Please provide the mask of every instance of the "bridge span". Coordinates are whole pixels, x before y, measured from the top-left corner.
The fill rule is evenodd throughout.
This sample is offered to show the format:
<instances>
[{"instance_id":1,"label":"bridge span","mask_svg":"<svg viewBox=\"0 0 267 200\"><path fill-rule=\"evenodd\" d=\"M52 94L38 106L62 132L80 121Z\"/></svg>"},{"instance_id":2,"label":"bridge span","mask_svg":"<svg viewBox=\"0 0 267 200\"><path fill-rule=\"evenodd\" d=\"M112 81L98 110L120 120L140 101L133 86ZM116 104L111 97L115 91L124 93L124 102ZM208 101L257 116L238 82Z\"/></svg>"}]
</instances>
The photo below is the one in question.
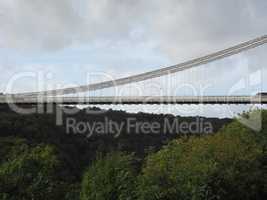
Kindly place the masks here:
<instances>
[{"instance_id":1,"label":"bridge span","mask_svg":"<svg viewBox=\"0 0 267 200\"><path fill-rule=\"evenodd\" d=\"M46 104L50 103L55 104L92 104L90 105L99 104L267 104L267 93L259 93L262 95L248 96L89 96L77 97L63 96L67 95L99 90L107 88L114 88L118 86L135 83L160 77L186 70L221 59L255 48L267 43L267 35L264 35L255 39L242 43L220 51L215 52L205 56L190 60L186 62L152 71L110 81L106 81L92 84L66 88L36 92L30 92L11 94L4 94L0 95L0 104L9 104L13 103L18 104Z\"/></svg>"},{"instance_id":2,"label":"bridge span","mask_svg":"<svg viewBox=\"0 0 267 200\"><path fill-rule=\"evenodd\" d=\"M92 84L60 89L36 92L29 92L13 94L22 97L29 96L27 97L46 96L53 96L74 94L79 93L99 90L107 88L114 88L114 87L143 81L171 74L186 70L221 59L252 49L258 47L267 43L267 35L265 35L255 39L242 43L220 51L215 52L205 56L194 59L175 65L167 67L164 67L160 69L131 76L114 80L101 82Z\"/></svg>"},{"instance_id":3,"label":"bridge span","mask_svg":"<svg viewBox=\"0 0 267 200\"><path fill-rule=\"evenodd\" d=\"M38 97L22 97L4 96L0 96L0 104L50 104L73 105L78 105L76 104L84 105L88 105L121 104L267 104L267 95L256 95L254 96L131 96L115 97L111 96L87 97L63 97L58 96L50 97L46 96Z\"/></svg>"}]
</instances>

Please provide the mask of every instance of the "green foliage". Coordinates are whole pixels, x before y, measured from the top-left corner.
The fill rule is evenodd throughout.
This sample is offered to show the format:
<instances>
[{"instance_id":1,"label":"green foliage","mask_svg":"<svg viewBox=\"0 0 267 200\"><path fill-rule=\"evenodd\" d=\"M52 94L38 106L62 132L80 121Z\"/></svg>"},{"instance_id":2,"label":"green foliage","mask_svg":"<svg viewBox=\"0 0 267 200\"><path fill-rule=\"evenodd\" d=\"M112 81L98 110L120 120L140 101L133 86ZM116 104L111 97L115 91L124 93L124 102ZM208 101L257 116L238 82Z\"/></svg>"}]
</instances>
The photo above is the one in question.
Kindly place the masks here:
<instances>
[{"instance_id":1,"label":"green foliage","mask_svg":"<svg viewBox=\"0 0 267 200\"><path fill-rule=\"evenodd\" d=\"M132 155L127 155L120 153L109 153L105 158L100 157L96 160L94 164L88 169L84 176L82 184L81 200L129 200L134 198L135 184L135 173L132 166L133 160L134 159Z\"/></svg>"},{"instance_id":2,"label":"green foliage","mask_svg":"<svg viewBox=\"0 0 267 200\"><path fill-rule=\"evenodd\" d=\"M65 200L80 200L80 184L70 184L72 185L68 186L66 195L65 196Z\"/></svg>"},{"instance_id":3,"label":"green foliage","mask_svg":"<svg viewBox=\"0 0 267 200\"><path fill-rule=\"evenodd\" d=\"M159 199L165 200L184 199L248 199L263 199L267 193L266 188L267 181L266 172L266 163L264 164L266 156L262 143L259 143L259 139L266 135L266 128L259 133L255 133L244 126L237 121L235 121L215 135L197 138L183 139L176 140L172 142L157 153L149 156L139 178L138 193L140 199L152 200Z\"/></svg>"},{"instance_id":4,"label":"green foliage","mask_svg":"<svg viewBox=\"0 0 267 200\"><path fill-rule=\"evenodd\" d=\"M4 199L15 200L19 199L22 200L27 200L31 199L35 200L48 200L61 198L64 195L63 188L61 188L61 183L57 179L56 170L59 165L54 149L50 146L45 146L41 145L32 149L28 148L19 154L15 154L11 155L9 160L0 166L0 199Z\"/></svg>"},{"instance_id":5,"label":"green foliage","mask_svg":"<svg viewBox=\"0 0 267 200\"><path fill-rule=\"evenodd\" d=\"M68 182L77 184L81 180L84 170L95 160L97 152L106 153L114 151L134 152L136 156L142 159L147 155L147 149L153 149L157 151L167 142L178 136L174 133L167 133L157 134L149 134L145 133L136 134L135 129L130 129L130 133L127 127L124 127L119 137L115 137L109 132L102 134L97 134L96 130L89 139L82 134L77 134L71 130L69 131L66 130L66 124L59 126L56 125L56 113L46 114L35 114L23 115L13 112L9 109L8 105L0 105L0 140L5 137L18 137L26 140L29 145L34 146L41 144L53 145L59 154L58 156L64 167L61 171L62 175L69 178ZM167 117L171 122L175 119L179 119L179 121L196 121L198 117L178 117L171 115L138 113L134 114L123 112L125 111L102 110L95 108L85 108L74 114L65 114L63 117L63 123L66 123L66 119L70 117L75 119L79 122L88 122L92 126L100 123L104 123L107 118L119 124L126 123L128 118L135 118L137 123L150 122L154 122L163 123ZM206 122L210 122L213 126L215 132L223 126L232 121L230 119L202 118ZM54 111L62 108L52 106ZM29 104L24 107L31 107ZM94 114L98 111L98 114Z\"/></svg>"},{"instance_id":6,"label":"green foliage","mask_svg":"<svg viewBox=\"0 0 267 200\"><path fill-rule=\"evenodd\" d=\"M194 200L203 199L207 200L226 199L258 200L267 199L267 111L255 111L243 114L242 117L260 116L257 112L261 112L263 129L259 132L254 132L243 125L237 120L233 121L214 135L175 139L162 149L163 141L174 139L172 135L145 135L127 134L115 139L107 135L97 136L85 140L83 136L78 135L66 134L64 128L55 126L54 115L36 115L22 116L0 109L0 200L55 200L59 199L68 200L160 200ZM101 115L85 115L82 111L75 116L78 120L92 122L103 121L106 115L115 121L120 122L129 117L137 117L138 121L157 121L161 123L166 116L160 115L137 114L133 115L122 112L116 112L110 111ZM218 128L230 121L210 119L214 126ZM122 153L105 153L117 150L128 152L135 152L138 158L138 163L133 156ZM103 154L95 159L97 150ZM141 168L143 158L149 154ZM179 121L193 120L184 118ZM88 167L83 176L82 175L86 167ZM138 175L140 167L142 172Z\"/></svg>"},{"instance_id":7,"label":"green foliage","mask_svg":"<svg viewBox=\"0 0 267 200\"><path fill-rule=\"evenodd\" d=\"M12 155L17 155L17 154L22 152L29 147L28 146L26 143L26 140L20 138L12 137L4 137L0 138L0 164L9 160Z\"/></svg>"}]
</instances>

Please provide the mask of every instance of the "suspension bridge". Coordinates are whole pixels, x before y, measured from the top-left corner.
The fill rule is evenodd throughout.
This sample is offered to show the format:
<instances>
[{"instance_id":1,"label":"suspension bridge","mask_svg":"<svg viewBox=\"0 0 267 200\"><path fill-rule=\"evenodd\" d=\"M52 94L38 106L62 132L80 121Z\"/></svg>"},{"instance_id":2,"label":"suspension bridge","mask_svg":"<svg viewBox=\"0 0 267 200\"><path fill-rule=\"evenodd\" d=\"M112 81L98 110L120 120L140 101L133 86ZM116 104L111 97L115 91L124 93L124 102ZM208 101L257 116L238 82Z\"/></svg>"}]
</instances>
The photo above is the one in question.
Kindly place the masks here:
<instances>
[{"instance_id":1,"label":"suspension bridge","mask_svg":"<svg viewBox=\"0 0 267 200\"><path fill-rule=\"evenodd\" d=\"M230 95L226 96L225 95L219 96L191 96L157 95L149 96L151 95L141 96L86 96L80 97L68 96L80 93L95 91L142 82L157 78L163 77L168 75L180 73L184 71L228 57L263 45L267 43L267 35L264 35L255 39L236 45L220 51L215 52L205 56L194 59L175 65L135 75L117 79L79 86L60 89L51 90L36 92L30 92L10 94L4 94L0 95L0 104L12 103L19 104L55 103L56 104L267 104L267 95L263 93L251 96L234 96Z\"/></svg>"}]
</instances>

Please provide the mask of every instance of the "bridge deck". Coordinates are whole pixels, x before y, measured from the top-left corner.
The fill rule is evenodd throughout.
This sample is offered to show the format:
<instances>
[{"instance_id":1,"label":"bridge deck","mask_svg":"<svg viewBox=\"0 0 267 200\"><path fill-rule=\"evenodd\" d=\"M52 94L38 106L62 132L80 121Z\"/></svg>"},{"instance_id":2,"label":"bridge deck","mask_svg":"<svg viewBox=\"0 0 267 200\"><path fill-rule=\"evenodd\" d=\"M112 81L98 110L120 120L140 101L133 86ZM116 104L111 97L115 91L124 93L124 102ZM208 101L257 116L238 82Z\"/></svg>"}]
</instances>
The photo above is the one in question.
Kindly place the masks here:
<instances>
[{"instance_id":1,"label":"bridge deck","mask_svg":"<svg viewBox=\"0 0 267 200\"><path fill-rule=\"evenodd\" d=\"M108 96L98 97L62 97L58 96L54 97L22 97L2 96L0 99L0 104L8 104L12 103L19 104L35 104L42 103L47 104L45 103L62 104L267 104L267 96L141 96L137 97L133 96L115 97Z\"/></svg>"},{"instance_id":2,"label":"bridge deck","mask_svg":"<svg viewBox=\"0 0 267 200\"><path fill-rule=\"evenodd\" d=\"M103 89L108 88L112 88L118 86L139 82L168 75L182 71L205 64L237 54L257 47L263 45L267 43L267 35L245 42L223 50L212 53L208 55L204 56L171 66L135 75L123 78L118 78L120 79L106 81L98 83L67 88L38 92L30 92L15 94L22 96L29 96L27 97L35 96L35 97L40 95L47 96L55 96L62 95L75 94L90 91L94 91Z\"/></svg>"}]
</instances>

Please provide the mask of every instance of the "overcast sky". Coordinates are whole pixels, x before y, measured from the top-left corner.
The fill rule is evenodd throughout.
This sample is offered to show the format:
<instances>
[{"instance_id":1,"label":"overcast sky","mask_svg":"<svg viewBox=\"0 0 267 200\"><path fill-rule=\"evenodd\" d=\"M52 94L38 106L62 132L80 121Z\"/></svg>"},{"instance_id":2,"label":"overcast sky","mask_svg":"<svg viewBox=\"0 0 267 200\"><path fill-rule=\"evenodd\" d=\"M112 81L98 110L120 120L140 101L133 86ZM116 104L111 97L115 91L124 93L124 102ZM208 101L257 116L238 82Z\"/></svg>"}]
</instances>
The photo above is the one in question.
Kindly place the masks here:
<instances>
[{"instance_id":1,"label":"overcast sky","mask_svg":"<svg viewBox=\"0 0 267 200\"><path fill-rule=\"evenodd\" d=\"M6 91L7 84L14 75L24 72L40 72L48 75L52 84L82 84L87 82L86 75L89 72L105 72L117 77L138 73L177 63L221 49L263 35L267 34L267 0L143 0L0 0L0 7L0 90ZM266 55L267 49L266 45L257 49L210 64L206 67L209 71L209 77L217 79L219 90L209 90L211 94L227 93L232 86L245 76L260 69L263 76L266 77L267 59ZM20 80L15 90L21 91L36 90L33 80ZM260 86L267 91L267 82L263 81Z\"/></svg>"}]
</instances>

